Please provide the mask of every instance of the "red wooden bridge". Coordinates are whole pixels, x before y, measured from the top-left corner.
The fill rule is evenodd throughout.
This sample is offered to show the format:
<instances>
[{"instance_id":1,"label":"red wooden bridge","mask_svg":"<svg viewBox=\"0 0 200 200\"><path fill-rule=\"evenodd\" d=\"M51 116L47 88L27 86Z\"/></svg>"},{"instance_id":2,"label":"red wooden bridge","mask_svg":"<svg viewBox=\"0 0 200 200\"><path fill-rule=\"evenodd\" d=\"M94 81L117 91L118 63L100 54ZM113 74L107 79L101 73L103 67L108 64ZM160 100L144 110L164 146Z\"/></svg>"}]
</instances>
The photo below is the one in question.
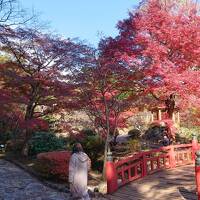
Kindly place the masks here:
<instances>
[{"instance_id":1,"label":"red wooden bridge","mask_svg":"<svg viewBox=\"0 0 200 200\"><path fill-rule=\"evenodd\" d=\"M140 152L129 157L120 160L116 162L113 162L110 154L108 155L108 159L106 169L108 194L112 194L110 196L111 199L149 199L151 196L151 199L160 199L164 200L168 198L181 199L176 195L180 194L182 188L182 193L190 195L189 199L195 199L197 198L196 194L194 162L195 158L195 153L199 148L198 141L194 138L191 144L172 145L167 147L163 147L149 151ZM199 170L200 166L196 166L196 175L198 176ZM160 196L156 193L162 193L167 195L165 197L160 194ZM144 195L146 191L146 197ZM198 179L200 182L200 177ZM186 199L188 198L181 198ZM200 194L199 197L200 200Z\"/></svg>"}]
</instances>

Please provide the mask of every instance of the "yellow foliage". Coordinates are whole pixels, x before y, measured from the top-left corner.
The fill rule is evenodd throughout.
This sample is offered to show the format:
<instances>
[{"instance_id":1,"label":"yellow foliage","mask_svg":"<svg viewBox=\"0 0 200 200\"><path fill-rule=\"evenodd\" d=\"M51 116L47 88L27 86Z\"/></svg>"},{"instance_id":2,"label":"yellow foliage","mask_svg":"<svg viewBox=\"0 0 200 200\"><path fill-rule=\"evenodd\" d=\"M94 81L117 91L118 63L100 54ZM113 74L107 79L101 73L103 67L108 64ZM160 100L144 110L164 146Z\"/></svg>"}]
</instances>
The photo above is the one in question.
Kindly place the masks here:
<instances>
[{"instance_id":1,"label":"yellow foliage","mask_svg":"<svg viewBox=\"0 0 200 200\"><path fill-rule=\"evenodd\" d=\"M133 139L129 141L128 144L130 151L133 152L140 151L141 149L141 145L139 140L137 139Z\"/></svg>"}]
</instances>

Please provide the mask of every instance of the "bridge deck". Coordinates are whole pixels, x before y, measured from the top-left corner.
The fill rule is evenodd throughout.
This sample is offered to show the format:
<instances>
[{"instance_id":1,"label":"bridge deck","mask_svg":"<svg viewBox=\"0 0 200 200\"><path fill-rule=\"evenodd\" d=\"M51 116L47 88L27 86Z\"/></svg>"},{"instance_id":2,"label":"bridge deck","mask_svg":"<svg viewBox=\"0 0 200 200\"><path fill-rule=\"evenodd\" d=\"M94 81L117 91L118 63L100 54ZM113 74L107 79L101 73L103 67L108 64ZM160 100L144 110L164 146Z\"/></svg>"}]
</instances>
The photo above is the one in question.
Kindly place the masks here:
<instances>
[{"instance_id":1,"label":"bridge deck","mask_svg":"<svg viewBox=\"0 0 200 200\"><path fill-rule=\"evenodd\" d=\"M149 199L156 200L172 200L170 199L179 200L196 200L197 198L195 190L195 186L194 165L188 165L186 166L180 167L168 170L164 170L148 176L142 179L134 181L122 187L116 192L112 195L108 195L108 198L114 200L145 200Z\"/></svg>"}]
</instances>

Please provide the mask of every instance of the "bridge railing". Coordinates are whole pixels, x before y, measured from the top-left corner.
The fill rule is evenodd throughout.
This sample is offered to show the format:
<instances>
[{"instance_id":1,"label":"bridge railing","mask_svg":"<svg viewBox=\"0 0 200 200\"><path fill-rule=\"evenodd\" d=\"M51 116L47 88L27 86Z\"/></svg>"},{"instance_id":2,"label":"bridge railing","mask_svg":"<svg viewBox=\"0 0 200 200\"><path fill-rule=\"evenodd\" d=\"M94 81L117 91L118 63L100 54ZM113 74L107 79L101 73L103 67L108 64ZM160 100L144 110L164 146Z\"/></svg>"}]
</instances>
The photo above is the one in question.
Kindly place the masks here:
<instances>
[{"instance_id":1,"label":"bridge railing","mask_svg":"<svg viewBox=\"0 0 200 200\"><path fill-rule=\"evenodd\" d=\"M195 152L198 148L198 144L196 139L195 143L194 141L190 144L171 145L166 147L162 147L158 149L154 149L149 151L144 151L122 159L116 162L109 160L106 165L107 171L106 176L107 174L107 187L108 193L112 193L122 186L128 183L137 179L142 178L148 175L164 169L175 168L175 167L190 164L194 162L195 156Z\"/></svg>"},{"instance_id":2,"label":"bridge railing","mask_svg":"<svg viewBox=\"0 0 200 200\"><path fill-rule=\"evenodd\" d=\"M175 160L175 165L174 167L190 164L194 162L193 155L193 151L192 144L183 144L181 145L176 145L174 146Z\"/></svg>"}]
</instances>

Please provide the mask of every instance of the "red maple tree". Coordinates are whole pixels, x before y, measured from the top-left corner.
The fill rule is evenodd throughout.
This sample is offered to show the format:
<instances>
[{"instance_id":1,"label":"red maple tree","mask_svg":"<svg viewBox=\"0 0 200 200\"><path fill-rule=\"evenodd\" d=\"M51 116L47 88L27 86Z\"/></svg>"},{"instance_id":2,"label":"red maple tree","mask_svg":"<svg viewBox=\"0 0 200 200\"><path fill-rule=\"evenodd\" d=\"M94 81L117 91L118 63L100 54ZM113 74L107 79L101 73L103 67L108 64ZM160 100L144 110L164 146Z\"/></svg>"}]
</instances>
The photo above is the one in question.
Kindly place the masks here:
<instances>
[{"instance_id":1,"label":"red maple tree","mask_svg":"<svg viewBox=\"0 0 200 200\"><path fill-rule=\"evenodd\" d=\"M136 111L135 106L137 102L137 95L139 95L141 91L140 83L138 81L140 74L138 69L133 71L131 70L129 66L125 66L125 64L120 62L119 57L113 54L117 49L116 42L110 38L108 38L101 41L99 45L98 51L93 54L95 55L91 65L82 69L78 75L76 81L78 85L80 85L79 91L80 93L80 103L82 106L82 108L88 115L93 122L98 132L105 140L104 164L105 164L107 153L109 150L109 145L112 139L113 135L116 139L117 129L119 128L123 128L127 126L127 119L132 116L133 116Z\"/></svg>"},{"instance_id":2,"label":"red maple tree","mask_svg":"<svg viewBox=\"0 0 200 200\"><path fill-rule=\"evenodd\" d=\"M44 116L48 114L54 113L63 109L67 110L68 108L72 109L78 106L74 101L73 96L75 96L75 86L70 77L70 71L79 66L84 64L83 60L87 61L87 55L88 49L83 44L74 42L68 39L68 40L61 39L47 34L42 34L34 30L28 29L18 29L14 30L9 28L5 28L0 39L1 45L1 51L10 58L10 60L0 64L0 72L2 80L0 89L1 91L0 98L1 104L5 108L10 106L7 105L15 105L19 108L21 108L21 113L23 113L23 119L20 125L25 130L24 141L24 150L27 145L27 141L31 138L32 131L38 128L46 129L47 125L43 119Z\"/></svg>"},{"instance_id":3,"label":"red maple tree","mask_svg":"<svg viewBox=\"0 0 200 200\"><path fill-rule=\"evenodd\" d=\"M174 99L179 107L185 108L187 106L199 106L199 94L200 72L199 68L200 64L200 60L198 55L200 51L200 31L198 27L200 22L199 9L199 5L197 2L189 1L171 0L167 1L155 0L149 0L147 1L143 1L138 9L129 14L129 18L119 22L118 27L120 34L114 40L117 44L118 48L115 50L115 54L121 61L125 63L134 70L136 65L142 66L143 75L140 82L145 88L145 94L150 94L158 100L167 103L170 95L174 95L179 98ZM170 116L173 110L171 105L168 109L168 113Z\"/></svg>"}]
</instances>

